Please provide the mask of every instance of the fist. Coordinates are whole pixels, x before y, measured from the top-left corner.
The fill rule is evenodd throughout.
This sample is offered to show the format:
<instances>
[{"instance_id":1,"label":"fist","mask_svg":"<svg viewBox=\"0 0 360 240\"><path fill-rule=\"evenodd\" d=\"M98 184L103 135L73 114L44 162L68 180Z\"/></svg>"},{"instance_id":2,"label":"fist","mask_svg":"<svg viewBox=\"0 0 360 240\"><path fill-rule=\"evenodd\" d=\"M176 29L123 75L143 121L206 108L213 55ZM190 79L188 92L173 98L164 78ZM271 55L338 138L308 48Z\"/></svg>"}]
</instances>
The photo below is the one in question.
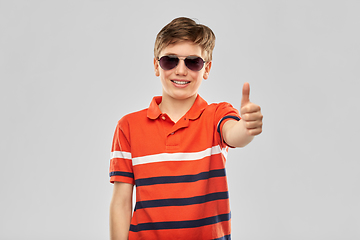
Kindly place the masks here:
<instances>
[{"instance_id":1,"label":"fist","mask_svg":"<svg viewBox=\"0 0 360 240\"><path fill-rule=\"evenodd\" d=\"M263 115L261 114L261 110L260 106L253 103L249 101L250 88L249 83L245 83L243 86L242 92L242 96L240 113L244 126L246 130L246 134L250 136L255 136L261 133L262 132L262 128L263 122L262 124Z\"/></svg>"}]
</instances>

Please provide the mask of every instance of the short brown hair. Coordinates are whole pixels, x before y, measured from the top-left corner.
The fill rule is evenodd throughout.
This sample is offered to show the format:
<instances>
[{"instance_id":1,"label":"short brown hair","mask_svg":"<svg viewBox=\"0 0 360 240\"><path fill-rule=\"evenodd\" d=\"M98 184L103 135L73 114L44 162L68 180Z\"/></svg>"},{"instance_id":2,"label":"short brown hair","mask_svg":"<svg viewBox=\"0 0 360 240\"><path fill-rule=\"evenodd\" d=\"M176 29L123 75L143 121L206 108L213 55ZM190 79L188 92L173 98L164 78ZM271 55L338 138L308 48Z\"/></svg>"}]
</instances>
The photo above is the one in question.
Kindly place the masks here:
<instances>
[{"instance_id":1,"label":"short brown hair","mask_svg":"<svg viewBox=\"0 0 360 240\"><path fill-rule=\"evenodd\" d=\"M212 54L215 44L215 35L212 30L208 27L204 25L196 23L195 21L189 18L185 17L180 17L171 21L171 22L161 29L156 38L154 49L154 56L158 59L161 51L169 45L182 41L190 41L200 46L204 52L205 57L205 61L212 61Z\"/></svg>"}]
</instances>

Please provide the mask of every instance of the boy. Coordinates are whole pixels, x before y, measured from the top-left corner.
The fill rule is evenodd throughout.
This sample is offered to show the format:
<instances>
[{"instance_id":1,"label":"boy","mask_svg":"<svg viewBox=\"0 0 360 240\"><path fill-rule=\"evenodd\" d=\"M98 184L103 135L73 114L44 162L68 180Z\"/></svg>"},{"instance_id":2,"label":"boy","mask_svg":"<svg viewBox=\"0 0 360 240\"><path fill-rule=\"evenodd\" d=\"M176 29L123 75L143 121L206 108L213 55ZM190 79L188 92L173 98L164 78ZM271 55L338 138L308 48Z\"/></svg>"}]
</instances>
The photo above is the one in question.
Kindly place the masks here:
<instances>
[{"instance_id":1,"label":"boy","mask_svg":"<svg viewBox=\"0 0 360 240\"><path fill-rule=\"evenodd\" d=\"M230 213L227 182L225 172L225 164L228 147L243 147L262 131L262 115L259 106L249 102L249 83L244 83L241 104L241 119L237 110L227 103L214 104L208 105L197 93L203 78L207 80L212 64L212 53L215 43L215 36L210 29L187 18L182 17L173 20L160 31L156 39L154 51L154 63L155 75L160 77L163 88L162 97L154 97L148 109L126 115L118 123L114 135L110 165L110 181L114 184L113 195L110 206L110 235L112 240L125 239L165 240L174 239L198 240L203 239L230 239ZM136 206L132 216L132 193L134 184L136 184Z\"/></svg>"}]
</instances>

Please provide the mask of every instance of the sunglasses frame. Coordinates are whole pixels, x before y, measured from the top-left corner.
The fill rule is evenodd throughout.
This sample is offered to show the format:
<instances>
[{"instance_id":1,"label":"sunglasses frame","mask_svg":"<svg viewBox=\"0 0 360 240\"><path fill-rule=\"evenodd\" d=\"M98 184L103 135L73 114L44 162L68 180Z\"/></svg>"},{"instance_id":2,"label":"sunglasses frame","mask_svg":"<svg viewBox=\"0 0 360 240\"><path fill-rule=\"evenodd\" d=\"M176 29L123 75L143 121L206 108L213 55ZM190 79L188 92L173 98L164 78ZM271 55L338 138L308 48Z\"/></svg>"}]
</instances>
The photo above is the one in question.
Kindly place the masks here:
<instances>
[{"instance_id":1,"label":"sunglasses frame","mask_svg":"<svg viewBox=\"0 0 360 240\"><path fill-rule=\"evenodd\" d=\"M183 60L185 65L189 70L194 71L199 71L203 69L205 65L206 61L200 57L198 56L190 56L192 55L186 56L170 55L165 55L157 59L158 63L159 61L159 65L163 70L168 71L166 70L171 70L177 67L181 59L182 60ZM185 60L188 58L193 58L195 59L200 58L202 60L203 64L202 68L198 70L193 70L191 69L187 66ZM172 68L170 69L165 69L161 66L160 62L161 58L162 58L165 57L177 58L178 60L177 64Z\"/></svg>"}]
</instances>

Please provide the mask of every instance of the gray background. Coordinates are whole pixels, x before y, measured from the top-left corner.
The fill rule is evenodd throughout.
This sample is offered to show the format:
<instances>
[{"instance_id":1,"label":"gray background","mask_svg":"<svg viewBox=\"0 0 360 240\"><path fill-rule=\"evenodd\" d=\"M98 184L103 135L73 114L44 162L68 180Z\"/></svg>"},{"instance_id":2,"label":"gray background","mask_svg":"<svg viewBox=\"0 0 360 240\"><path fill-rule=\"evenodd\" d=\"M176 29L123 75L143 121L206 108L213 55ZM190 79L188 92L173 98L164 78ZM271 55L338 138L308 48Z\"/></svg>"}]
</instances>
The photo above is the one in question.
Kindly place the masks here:
<instances>
[{"instance_id":1,"label":"gray background","mask_svg":"<svg viewBox=\"0 0 360 240\"><path fill-rule=\"evenodd\" d=\"M250 100L260 105L264 115L264 132L244 149L231 149L227 165L232 209L233 239L265 240L274 239L360 239L360 212L359 115L360 39L360 1L308 0L294 1L268 0L242 1L89 1L11 1L1 0L0 5L0 93L1 103L0 147L1 151L0 184L1 190L0 239L108 239L108 211L112 188L108 176L109 155L113 133L118 120L127 113L146 108L154 95L161 95L161 85L153 70L153 46L156 35L161 28L175 17L184 16L195 18L212 28L217 37L212 71L208 80L203 82L200 93L208 102L228 101L236 107L240 106L242 84L247 80L251 86Z\"/></svg>"}]
</instances>

